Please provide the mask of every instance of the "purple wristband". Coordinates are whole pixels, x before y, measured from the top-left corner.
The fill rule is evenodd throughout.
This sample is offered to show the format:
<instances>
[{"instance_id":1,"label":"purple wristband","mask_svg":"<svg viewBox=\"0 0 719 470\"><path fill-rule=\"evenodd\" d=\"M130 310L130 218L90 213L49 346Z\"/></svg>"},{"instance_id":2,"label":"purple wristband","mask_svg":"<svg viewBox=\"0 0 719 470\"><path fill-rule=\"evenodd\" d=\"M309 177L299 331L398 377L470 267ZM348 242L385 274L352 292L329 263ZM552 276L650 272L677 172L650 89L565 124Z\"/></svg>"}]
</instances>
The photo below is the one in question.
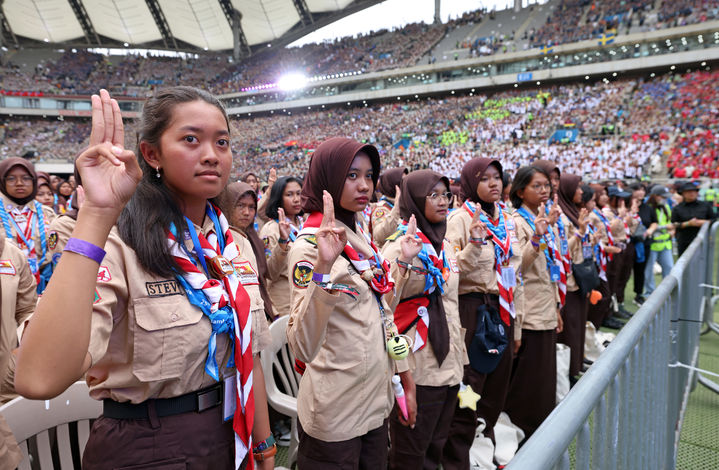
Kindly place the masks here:
<instances>
[{"instance_id":1,"label":"purple wristband","mask_svg":"<svg viewBox=\"0 0 719 470\"><path fill-rule=\"evenodd\" d=\"M99 264L101 264L106 252L101 248L89 242L75 238L70 238L66 244L63 251L67 251L82 255L95 261Z\"/></svg>"},{"instance_id":2,"label":"purple wristband","mask_svg":"<svg viewBox=\"0 0 719 470\"><path fill-rule=\"evenodd\" d=\"M315 273L313 272L312 280L316 283L329 283L330 281L330 274L323 274Z\"/></svg>"}]
</instances>

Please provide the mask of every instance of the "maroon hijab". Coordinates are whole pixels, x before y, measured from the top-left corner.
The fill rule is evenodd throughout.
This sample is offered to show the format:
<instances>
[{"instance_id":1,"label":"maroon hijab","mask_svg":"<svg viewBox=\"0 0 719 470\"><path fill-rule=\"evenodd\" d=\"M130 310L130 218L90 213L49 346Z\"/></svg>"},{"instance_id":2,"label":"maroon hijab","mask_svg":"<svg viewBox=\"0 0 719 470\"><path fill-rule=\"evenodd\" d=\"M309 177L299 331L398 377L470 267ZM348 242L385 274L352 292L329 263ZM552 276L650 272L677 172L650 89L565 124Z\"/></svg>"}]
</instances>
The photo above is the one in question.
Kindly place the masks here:
<instances>
[{"instance_id":1,"label":"maroon hijab","mask_svg":"<svg viewBox=\"0 0 719 470\"><path fill-rule=\"evenodd\" d=\"M0 191L12 201L19 205L24 205L33 200L34 200L37 192L37 175L34 168L34 165L25 159L18 157L11 157L0 162L0 179L2 180L2 184L0 184ZM6 188L7 188L6 178L11 169L17 166L24 168L33 179L33 189L30 195L23 198L16 198L9 195Z\"/></svg>"},{"instance_id":2,"label":"maroon hijab","mask_svg":"<svg viewBox=\"0 0 719 470\"><path fill-rule=\"evenodd\" d=\"M270 319L273 319L272 306L271 300L266 285L269 273L265 252L264 244L257 233L252 223L245 228L235 225L231 219L235 207L241 198L249 194L254 202L255 210L257 212L257 195L250 185L244 182L230 183L221 194L217 197L215 201L222 212L226 217L231 226L246 235L250 243L257 262L257 266L260 284L260 291L265 307L265 312Z\"/></svg>"},{"instance_id":3,"label":"maroon hijab","mask_svg":"<svg viewBox=\"0 0 719 470\"><path fill-rule=\"evenodd\" d=\"M304 213L323 212L323 190L327 190L333 198L336 219L342 222L353 231L355 227L355 213L340 207L340 200L347 173L356 155L361 151L367 154L371 161L373 169L373 182L376 187L380 169L380 160L378 151L374 146L358 142L352 139L341 137L335 137L322 142L316 149L311 159L301 192L302 206Z\"/></svg>"},{"instance_id":4,"label":"maroon hijab","mask_svg":"<svg viewBox=\"0 0 719 470\"><path fill-rule=\"evenodd\" d=\"M382 173L377 184L377 190L387 197L392 198L396 198L396 191L395 187L399 186L404 176L408 174L408 168L391 168Z\"/></svg>"},{"instance_id":5,"label":"maroon hijab","mask_svg":"<svg viewBox=\"0 0 719 470\"><path fill-rule=\"evenodd\" d=\"M564 213L577 228L579 226L578 219L579 213L579 209L573 200L578 187L581 183L581 177L574 174L565 173L560 176L560 182L558 196L558 203Z\"/></svg>"}]
</instances>

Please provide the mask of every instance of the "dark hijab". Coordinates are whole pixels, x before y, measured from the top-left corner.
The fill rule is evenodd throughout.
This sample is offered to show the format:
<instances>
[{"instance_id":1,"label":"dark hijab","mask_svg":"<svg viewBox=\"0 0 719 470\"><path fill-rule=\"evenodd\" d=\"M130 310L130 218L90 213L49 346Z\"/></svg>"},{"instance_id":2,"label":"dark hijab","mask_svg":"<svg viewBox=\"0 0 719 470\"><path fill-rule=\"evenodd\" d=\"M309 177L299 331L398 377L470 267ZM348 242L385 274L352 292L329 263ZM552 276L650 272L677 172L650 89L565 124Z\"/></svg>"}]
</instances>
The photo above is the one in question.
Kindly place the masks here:
<instances>
[{"instance_id":1,"label":"dark hijab","mask_svg":"<svg viewBox=\"0 0 719 470\"><path fill-rule=\"evenodd\" d=\"M2 183L0 186L0 191L11 200L18 205L24 205L35 199L37 191L37 176L33 164L22 158L16 157L11 157L0 162L0 178L2 179ZM16 198L9 195L6 188L7 187L6 178L11 169L17 166L20 166L26 170L33 179L33 189L30 195L23 198Z\"/></svg>"},{"instance_id":2,"label":"dark hijab","mask_svg":"<svg viewBox=\"0 0 719 470\"><path fill-rule=\"evenodd\" d=\"M431 170L427 169L413 172L404 178L402 182L400 204L399 209L401 218L406 221L409 221L411 215L415 215L418 229L428 238L437 252L441 251L443 241L445 236L446 228L446 220L435 224L429 222L425 217L425 212L426 196L428 196L436 184L441 181L449 188L449 179Z\"/></svg>"},{"instance_id":3,"label":"dark hijab","mask_svg":"<svg viewBox=\"0 0 719 470\"><path fill-rule=\"evenodd\" d=\"M558 203L564 213L576 227L579 227L578 219L579 213L579 209L574 202L574 196L581 182L581 177L573 174L565 173L560 176L560 182L558 194Z\"/></svg>"},{"instance_id":4,"label":"dark hijab","mask_svg":"<svg viewBox=\"0 0 719 470\"><path fill-rule=\"evenodd\" d=\"M373 182L376 187L380 169L380 160L378 151L374 146L361 143L351 139L342 137L335 137L322 142L316 149L311 159L301 192L302 206L304 213L323 212L323 190L328 190L334 201L335 218L343 223L352 230L355 231L355 213L340 207L340 200L347 173L356 155L361 151L367 154L371 161L373 169Z\"/></svg>"},{"instance_id":5,"label":"dark hijab","mask_svg":"<svg viewBox=\"0 0 719 470\"><path fill-rule=\"evenodd\" d=\"M391 168L382 173L377 184L377 190L385 196L389 198L396 198L396 191L395 187L399 186L404 176L408 174L408 168Z\"/></svg>"},{"instance_id":6,"label":"dark hijab","mask_svg":"<svg viewBox=\"0 0 719 470\"><path fill-rule=\"evenodd\" d=\"M547 174L551 176L552 172L556 171L560 178L562 174L558 166L554 162L547 160L537 160L532 163L532 167L533 166L543 169Z\"/></svg>"},{"instance_id":7,"label":"dark hijab","mask_svg":"<svg viewBox=\"0 0 719 470\"><path fill-rule=\"evenodd\" d=\"M260 291L265 307L265 311L269 318L273 320L272 305L271 300L266 285L266 280L269 274L264 244L257 233L252 223L245 228L238 227L232 223L231 217L240 199L246 195L251 195L254 203L255 211L257 211L257 195L250 185L244 182L230 183L221 194L216 199L216 203L229 222L232 227L246 235L251 245L256 259L260 285Z\"/></svg>"},{"instance_id":8,"label":"dark hijab","mask_svg":"<svg viewBox=\"0 0 719 470\"><path fill-rule=\"evenodd\" d=\"M426 199L436 184L442 180L449 190L449 179L431 170L427 169L412 172L402 180L400 205L399 209L402 219L408 221L411 215L415 216L418 228L430 241L439 255L446 230L446 219L440 223L432 224L426 219L424 214ZM449 334L443 302L439 298L441 292L437 287L429 297L430 301L428 307L429 324L428 337L440 367L449 350Z\"/></svg>"},{"instance_id":9,"label":"dark hijab","mask_svg":"<svg viewBox=\"0 0 719 470\"><path fill-rule=\"evenodd\" d=\"M472 159L465 164L460 175L461 198L463 201L467 199L475 203L479 203L484 211L491 216L494 216L494 203L487 202L480 199L477 193L477 188L483 175L490 165L494 165L500 173L500 177L504 176L501 164L498 160L487 158L478 157Z\"/></svg>"}]
</instances>

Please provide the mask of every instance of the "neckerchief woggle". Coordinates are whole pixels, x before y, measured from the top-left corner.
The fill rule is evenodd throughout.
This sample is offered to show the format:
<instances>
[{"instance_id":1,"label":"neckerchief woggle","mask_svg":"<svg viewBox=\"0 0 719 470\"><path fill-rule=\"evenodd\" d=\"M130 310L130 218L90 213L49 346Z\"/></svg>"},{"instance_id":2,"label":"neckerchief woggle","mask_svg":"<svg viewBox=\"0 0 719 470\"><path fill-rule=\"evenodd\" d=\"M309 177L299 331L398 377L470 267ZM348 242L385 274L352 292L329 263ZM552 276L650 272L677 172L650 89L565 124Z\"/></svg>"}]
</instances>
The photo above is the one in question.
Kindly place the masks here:
<instances>
[{"instance_id":1,"label":"neckerchief woggle","mask_svg":"<svg viewBox=\"0 0 719 470\"><path fill-rule=\"evenodd\" d=\"M553 232L548 225L546 234L541 237L547 246L543 251L544 253L548 271L551 276L551 266L556 264L552 254L556 249L555 240ZM528 224L532 230L532 231L536 233L536 229L534 221L535 217L524 207L520 207L517 211ZM545 236L549 233L549 237Z\"/></svg>"},{"instance_id":2,"label":"neckerchief woggle","mask_svg":"<svg viewBox=\"0 0 719 470\"><path fill-rule=\"evenodd\" d=\"M205 363L205 372L216 381L220 380L219 369L216 359L216 338L218 334L227 333L231 339L230 343L232 351L227 364L228 369L234 367L234 351L235 345L233 340L234 336L234 314L230 305L218 309L212 313L212 306L204 293L192 287L183 276L176 274L176 278L185 290L187 297L191 304L199 308L210 320L212 331L208 344L208 356ZM192 221L185 217L188 228L186 234L190 236L193 244L192 254L181 241L174 224L170 224L170 231L178 241L178 245L191 259L198 258L207 278L211 278L200 242ZM216 232L221 233L219 222L215 223L216 218L212 219ZM218 235L218 242L224 249L224 237ZM207 212L212 211L211 206Z\"/></svg>"},{"instance_id":3,"label":"neckerchief woggle","mask_svg":"<svg viewBox=\"0 0 719 470\"><path fill-rule=\"evenodd\" d=\"M13 217L7 212L4 204L0 200L0 215L7 238L13 239L12 226L16 228L17 237L23 242L27 249L22 251L27 255L30 268L39 286L39 267L45 262L47 251L47 244L42 206L38 201L34 201L36 221L33 226L32 219L33 212L31 210L27 222L29 229L29 238L27 238ZM30 254L35 247L33 236L33 227L35 228L40 240L41 256L38 262L36 253L34 257Z\"/></svg>"},{"instance_id":4,"label":"neckerchief woggle","mask_svg":"<svg viewBox=\"0 0 719 470\"><path fill-rule=\"evenodd\" d=\"M435 287L439 288L440 293L444 295L444 285L446 281L445 275L449 276L449 266L444 249L441 252L442 269L439 268L432 259L433 256L439 262L440 257L437 254L435 249L427 237L417 228L416 236L423 242L421 251L417 256L422 263L426 271L424 292L428 294L434 291ZM398 230L405 235L408 226L406 221L402 221L398 227Z\"/></svg>"}]
</instances>

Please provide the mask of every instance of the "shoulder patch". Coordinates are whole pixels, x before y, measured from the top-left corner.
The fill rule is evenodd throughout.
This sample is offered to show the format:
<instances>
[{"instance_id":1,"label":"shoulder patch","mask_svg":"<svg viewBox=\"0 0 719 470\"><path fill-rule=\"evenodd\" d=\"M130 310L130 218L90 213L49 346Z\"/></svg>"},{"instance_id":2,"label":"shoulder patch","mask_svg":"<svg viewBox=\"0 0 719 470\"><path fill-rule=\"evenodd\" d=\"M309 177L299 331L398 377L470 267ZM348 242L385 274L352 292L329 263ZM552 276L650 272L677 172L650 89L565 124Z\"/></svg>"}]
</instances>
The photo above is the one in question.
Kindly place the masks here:
<instances>
[{"instance_id":1,"label":"shoulder patch","mask_svg":"<svg viewBox=\"0 0 719 470\"><path fill-rule=\"evenodd\" d=\"M375 218L381 218L387 215L387 210L383 207L379 207L375 209L376 210L372 213L372 217Z\"/></svg>"},{"instance_id":2,"label":"shoulder patch","mask_svg":"<svg viewBox=\"0 0 719 470\"><path fill-rule=\"evenodd\" d=\"M16 270L11 260L0 260L0 274L12 275L16 275Z\"/></svg>"},{"instance_id":3,"label":"shoulder patch","mask_svg":"<svg viewBox=\"0 0 719 470\"><path fill-rule=\"evenodd\" d=\"M109 268L106 266L100 266L97 276L97 282L101 282L105 283L111 281L112 277Z\"/></svg>"},{"instance_id":4,"label":"shoulder patch","mask_svg":"<svg viewBox=\"0 0 719 470\"><path fill-rule=\"evenodd\" d=\"M262 240L265 247L266 248L270 247L269 246L269 237L263 237Z\"/></svg>"},{"instance_id":5,"label":"shoulder patch","mask_svg":"<svg viewBox=\"0 0 719 470\"><path fill-rule=\"evenodd\" d=\"M50 250L54 250L57 245L58 239L58 235L56 231L50 231L48 235L48 246Z\"/></svg>"},{"instance_id":6,"label":"shoulder patch","mask_svg":"<svg viewBox=\"0 0 719 470\"><path fill-rule=\"evenodd\" d=\"M232 263L233 266L240 279L240 281L243 286L250 285L259 285L259 279L257 274L249 261L245 260L238 261L234 260Z\"/></svg>"},{"instance_id":7,"label":"shoulder patch","mask_svg":"<svg viewBox=\"0 0 719 470\"><path fill-rule=\"evenodd\" d=\"M93 304L97 304L101 299L101 298L97 289L95 289L94 293L94 297Z\"/></svg>"},{"instance_id":8,"label":"shoulder patch","mask_svg":"<svg viewBox=\"0 0 719 470\"><path fill-rule=\"evenodd\" d=\"M296 263L293 269L292 280L295 286L299 288L307 288L312 278L313 271L314 267L312 263L308 261L304 260Z\"/></svg>"},{"instance_id":9,"label":"shoulder patch","mask_svg":"<svg viewBox=\"0 0 719 470\"><path fill-rule=\"evenodd\" d=\"M393 234L386 238L386 241L394 241L398 239L402 234L402 232L398 230L397 231L393 233Z\"/></svg>"},{"instance_id":10,"label":"shoulder patch","mask_svg":"<svg viewBox=\"0 0 719 470\"><path fill-rule=\"evenodd\" d=\"M317 242L316 237L315 235L309 235L302 238L309 243L314 246L317 246Z\"/></svg>"}]
</instances>

